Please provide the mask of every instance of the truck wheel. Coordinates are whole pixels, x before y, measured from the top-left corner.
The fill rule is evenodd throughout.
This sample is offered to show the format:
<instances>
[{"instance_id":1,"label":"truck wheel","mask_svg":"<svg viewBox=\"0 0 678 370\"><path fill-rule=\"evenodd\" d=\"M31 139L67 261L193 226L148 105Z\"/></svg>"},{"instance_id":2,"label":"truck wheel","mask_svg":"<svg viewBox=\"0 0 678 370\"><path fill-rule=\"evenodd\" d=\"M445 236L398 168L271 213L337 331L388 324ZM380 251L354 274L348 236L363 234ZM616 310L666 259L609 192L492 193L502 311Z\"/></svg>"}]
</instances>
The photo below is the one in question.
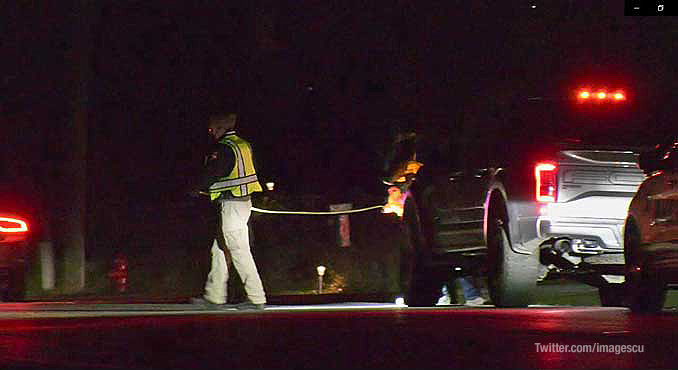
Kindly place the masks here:
<instances>
[{"instance_id":1,"label":"truck wheel","mask_svg":"<svg viewBox=\"0 0 678 370\"><path fill-rule=\"evenodd\" d=\"M498 307L526 307L532 302L534 291L536 287L537 269L537 262L534 256L518 254L511 250L510 243L505 229L498 220L493 231L488 234L488 285L490 296L494 305Z\"/></svg>"},{"instance_id":2,"label":"truck wheel","mask_svg":"<svg viewBox=\"0 0 678 370\"><path fill-rule=\"evenodd\" d=\"M626 288L625 284L610 284L610 285L599 287L598 291L601 304L601 306L608 307L622 307L626 305Z\"/></svg>"},{"instance_id":3,"label":"truck wheel","mask_svg":"<svg viewBox=\"0 0 678 370\"><path fill-rule=\"evenodd\" d=\"M415 307L429 307L434 306L441 294L441 284L428 270L428 266L420 261L417 261L413 267L413 271L410 277L409 288L406 294L405 301L408 306Z\"/></svg>"},{"instance_id":4,"label":"truck wheel","mask_svg":"<svg viewBox=\"0 0 678 370\"><path fill-rule=\"evenodd\" d=\"M406 243L402 246L400 256L400 278L401 288L405 296L405 302L408 306L417 307L423 307L434 306L440 294L440 286L435 278L430 265L430 256L426 252L428 249L424 247L424 243L418 212L414 199L410 196L406 200L404 208L404 224L407 237Z\"/></svg>"},{"instance_id":5,"label":"truck wheel","mask_svg":"<svg viewBox=\"0 0 678 370\"><path fill-rule=\"evenodd\" d=\"M656 279L650 278L641 273L639 277L633 278L629 281L628 291L629 301L628 305L631 311L639 313L652 313L661 311L664 305L666 298L666 288L664 283Z\"/></svg>"},{"instance_id":6,"label":"truck wheel","mask_svg":"<svg viewBox=\"0 0 678 370\"><path fill-rule=\"evenodd\" d=\"M626 265L626 278L628 305L632 312L641 313L652 313L661 311L664 305L666 298L666 284L653 274L646 271L644 264L638 253L638 249L640 241L640 237L632 223L627 224L624 238Z\"/></svg>"}]
</instances>

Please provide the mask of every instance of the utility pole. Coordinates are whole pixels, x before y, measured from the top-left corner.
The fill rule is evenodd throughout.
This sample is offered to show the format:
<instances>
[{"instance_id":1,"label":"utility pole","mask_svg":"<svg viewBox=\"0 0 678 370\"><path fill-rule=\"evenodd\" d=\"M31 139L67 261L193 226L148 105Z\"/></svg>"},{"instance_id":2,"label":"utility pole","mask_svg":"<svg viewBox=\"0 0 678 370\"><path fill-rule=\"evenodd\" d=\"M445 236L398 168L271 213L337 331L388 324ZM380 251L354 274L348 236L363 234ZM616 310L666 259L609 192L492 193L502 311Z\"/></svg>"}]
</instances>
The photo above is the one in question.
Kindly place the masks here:
<instances>
[{"instance_id":1,"label":"utility pole","mask_svg":"<svg viewBox=\"0 0 678 370\"><path fill-rule=\"evenodd\" d=\"M66 121L64 136L64 160L61 164L60 173L60 195L57 221L62 223L59 243L62 249L62 279L61 283L64 293L74 293L82 290L85 285L85 247L87 184L87 132L90 94L92 42L92 23L96 8L95 1L75 0L67 18L70 22L72 48L66 55L67 65L73 66L67 73L71 76L69 80L71 93L69 98L72 114Z\"/></svg>"}]
</instances>

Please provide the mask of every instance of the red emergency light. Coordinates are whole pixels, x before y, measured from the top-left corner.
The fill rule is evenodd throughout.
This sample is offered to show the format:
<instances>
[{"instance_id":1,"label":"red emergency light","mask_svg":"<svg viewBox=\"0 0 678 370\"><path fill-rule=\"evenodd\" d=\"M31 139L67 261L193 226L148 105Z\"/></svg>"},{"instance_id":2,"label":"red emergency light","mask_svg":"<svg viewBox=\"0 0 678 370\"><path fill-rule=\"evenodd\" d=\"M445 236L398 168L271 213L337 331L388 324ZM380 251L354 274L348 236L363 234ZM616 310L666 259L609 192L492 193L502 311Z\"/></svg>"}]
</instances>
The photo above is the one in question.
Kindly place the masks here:
<instances>
[{"instance_id":1,"label":"red emergency light","mask_svg":"<svg viewBox=\"0 0 678 370\"><path fill-rule=\"evenodd\" d=\"M626 95L623 90L616 90L613 92L609 92L603 89L590 89L586 88L584 89L580 89L577 95L577 100L581 102L589 101L593 100L601 102L608 101L618 102L621 101L626 100Z\"/></svg>"}]
</instances>

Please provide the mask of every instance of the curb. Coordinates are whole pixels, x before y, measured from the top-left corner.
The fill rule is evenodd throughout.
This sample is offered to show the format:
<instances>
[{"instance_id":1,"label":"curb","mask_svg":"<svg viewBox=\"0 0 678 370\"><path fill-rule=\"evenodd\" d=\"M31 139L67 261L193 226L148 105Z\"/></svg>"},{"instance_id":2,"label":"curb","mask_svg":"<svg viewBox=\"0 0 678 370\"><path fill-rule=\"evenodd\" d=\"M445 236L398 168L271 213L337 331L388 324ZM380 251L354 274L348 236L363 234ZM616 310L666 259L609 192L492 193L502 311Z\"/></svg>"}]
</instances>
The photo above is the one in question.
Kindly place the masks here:
<instances>
[{"instance_id":1,"label":"curb","mask_svg":"<svg viewBox=\"0 0 678 370\"><path fill-rule=\"evenodd\" d=\"M307 305L352 302L373 302L378 303L389 302L393 302L398 294L394 293L353 293L351 294L310 294L288 295L273 295L267 296L267 304L274 305ZM29 300L24 300L21 302L52 302L75 301L83 303L100 304L180 304L184 303L188 304L192 296L159 296L137 295L117 295L113 296L89 295L70 295L66 296L56 296L40 298L33 298Z\"/></svg>"}]
</instances>

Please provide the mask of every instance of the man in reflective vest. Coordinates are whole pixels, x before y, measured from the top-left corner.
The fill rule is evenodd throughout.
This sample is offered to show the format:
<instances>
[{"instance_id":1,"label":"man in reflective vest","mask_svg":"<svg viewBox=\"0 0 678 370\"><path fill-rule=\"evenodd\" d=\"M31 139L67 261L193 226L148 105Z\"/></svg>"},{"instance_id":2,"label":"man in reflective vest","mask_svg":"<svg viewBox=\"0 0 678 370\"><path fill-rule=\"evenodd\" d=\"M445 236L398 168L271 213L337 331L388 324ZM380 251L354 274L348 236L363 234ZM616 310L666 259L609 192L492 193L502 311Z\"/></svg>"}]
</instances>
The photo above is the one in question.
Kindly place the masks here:
<instances>
[{"instance_id":1,"label":"man in reflective vest","mask_svg":"<svg viewBox=\"0 0 678 370\"><path fill-rule=\"evenodd\" d=\"M203 297L192 299L192 303L210 305L225 305L227 298L227 286L229 274L226 256L230 254L232 262L244 285L248 300L234 306L239 309L263 309L266 302L265 292L250 248L248 224L252 206L251 193L263 191L257 177L250 144L235 134L236 114L230 113L222 115L212 115L209 120L209 134L216 140L216 144L205 158L205 173L198 188L200 193L207 194L212 201L220 203L220 233L215 239L211 247L212 263L207 280Z\"/></svg>"}]
</instances>

